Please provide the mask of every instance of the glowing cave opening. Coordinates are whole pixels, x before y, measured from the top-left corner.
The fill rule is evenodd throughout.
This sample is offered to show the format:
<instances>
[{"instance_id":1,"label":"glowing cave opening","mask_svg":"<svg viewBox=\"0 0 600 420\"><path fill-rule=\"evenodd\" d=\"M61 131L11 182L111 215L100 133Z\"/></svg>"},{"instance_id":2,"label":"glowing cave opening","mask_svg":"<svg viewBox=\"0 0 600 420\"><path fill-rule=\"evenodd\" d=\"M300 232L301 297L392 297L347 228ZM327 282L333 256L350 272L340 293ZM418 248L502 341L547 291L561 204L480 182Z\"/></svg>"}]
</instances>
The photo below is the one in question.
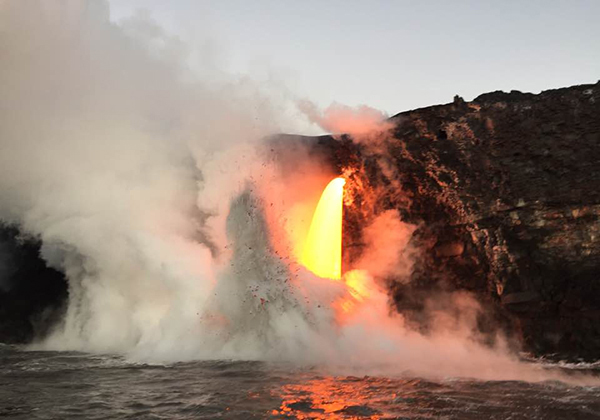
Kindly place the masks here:
<instances>
[{"instance_id":1,"label":"glowing cave opening","mask_svg":"<svg viewBox=\"0 0 600 420\"><path fill-rule=\"evenodd\" d=\"M322 194L314 213L310 227L303 249L300 262L311 271L320 277L332 279L341 279L342 275L342 225L343 203L343 193L345 182L344 178L338 177L329 182Z\"/></svg>"}]
</instances>

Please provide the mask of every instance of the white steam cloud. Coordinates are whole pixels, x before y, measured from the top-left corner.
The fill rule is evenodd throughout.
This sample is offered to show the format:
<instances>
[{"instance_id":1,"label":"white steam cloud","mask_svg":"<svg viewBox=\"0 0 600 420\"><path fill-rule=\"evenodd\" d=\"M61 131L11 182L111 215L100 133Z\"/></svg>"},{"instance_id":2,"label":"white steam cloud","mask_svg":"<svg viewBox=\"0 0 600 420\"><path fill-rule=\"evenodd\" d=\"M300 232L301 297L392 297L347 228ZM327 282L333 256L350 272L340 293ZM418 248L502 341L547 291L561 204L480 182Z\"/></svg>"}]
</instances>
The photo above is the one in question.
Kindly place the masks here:
<instances>
[{"instance_id":1,"label":"white steam cloud","mask_svg":"<svg viewBox=\"0 0 600 420\"><path fill-rule=\"evenodd\" d=\"M298 107L307 117L312 122L328 132L334 134L350 134L356 141L373 144L384 139L393 127L393 123L388 120L388 116L383 112L365 105L355 107L334 103L322 111L312 102L308 100L301 100L297 102Z\"/></svg>"},{"instance_id":2,"label":"white steam cloud","mask_svg":"<svg viewBox=\"0 0 600 420\"><path fill-rule=\"evenodd\" d=\"M229 200L240 187L253 142L282 128L267 99L248 81L219 85L206 85L187 70L181 43L165 34L154 22L135 17L119 25L110 22L106 1L80 1L60 2L4 1L0 19L0 83L4 90L0 98L0 220L18 224L28 233L39 236L43 242L42 255L48 263L66 273L72 290L65 326L50 339L51 346L123 352L150 340L160 341L157 331L168 328L165 319L198 314L215 280L211 253L214 249L207 220L208 214L226 214ZM176 323L183 325L191 320L183 318ZM214 241L222 240L216 230Z\"/></svg>"},{"instance_id":3,"label":"white steam cloud","mask_svg":"<svg viewBox=\"0 0 600 420\"><path fill-rule=\"evenodd\" d=\"M548 376L521 364L501 349L486 349L469 339L470 329L458 324L427 338L403 328L401 315L390 316L386 293L373 285L372 298L343 325L336 324L330 303L346 293L342 283L319 279L295 264L273 222L285 223L278 209L284 208L292 191L260 145L260 139L293 126L279 110L287 106L265 93L271 91L245 79L218 83L200 80L186 65L188 47L147 18L137 17L116 25L109 20L108 2L100 0L47 1L19 0L0 3L0 221L19 225L22 230L42 239L42 257L52 266L64 272L69 280L69 304L64 322L38 347L124 354L138 359L166 361L223 357L295 361L368 367L375 362L392 364L394 373L409 370L426 374L512 379L517 378L542 379ZM366 231L369 245L363 269L371 270L374 276L410 269L410 263L401 258L410 231L393 212L380 217ZM390 129L382 114L366 107L356 111L337 105L321 115L306 104L303 111L327 130L365 136Z\"/></svg>"}]
</instances>

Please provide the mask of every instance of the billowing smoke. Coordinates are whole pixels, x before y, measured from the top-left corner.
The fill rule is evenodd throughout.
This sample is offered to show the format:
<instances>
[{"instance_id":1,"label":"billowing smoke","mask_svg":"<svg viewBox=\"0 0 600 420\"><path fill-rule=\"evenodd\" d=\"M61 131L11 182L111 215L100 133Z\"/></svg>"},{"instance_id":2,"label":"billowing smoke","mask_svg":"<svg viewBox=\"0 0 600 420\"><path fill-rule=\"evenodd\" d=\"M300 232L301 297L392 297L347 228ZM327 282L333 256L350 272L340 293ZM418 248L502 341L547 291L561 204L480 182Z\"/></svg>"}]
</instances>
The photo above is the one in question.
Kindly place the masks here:
<instances>
[{"instance_id":1,"label":"billowing smoke","mask_svg":"<svg viewBox=\"0 0 600 420\"><path fill-rule=\"evenodd\" d=\"M43 259L66 274L70 284L70 302L65 323L48 342L54 347L124 352L150 340L159 341L167 319L197 315L215 280L213 257L224 240L219 229L210 230L227 214L230 198L243 187L241 183L251 161L252 144L266 135L283 129L267 98L258 93L258 88L246 80L217 85L204 83L188 71L182 43L168 36L152 21L136 17L117 25L110 22L106 1L77 1L65 2L4 1L0 21L0 83L4 88L0 100L0 218L41 239ZM179 326L194 324L187 318L176 320Z\"/></svg>"},{"instance_id":2,"label":"billowing smoke","mask_svg":"<svg viewBox=\"0 0 600 420\"><path fill-rule=\"evenodd\" d=\"M307 116L310 121L316 124L324 130L334 134L350 134L356 141L368 143L371 147L376 143L383 139L393 127L393 123L387 119L387 115L383 112L365 105L355 107L351 107L337 103L334 103L322 111L313 103L308 100L302 100L297 102L299 109Z\"/></svg>"},{"instance_id":3,"label":"billowing smoke","mask_svg":"<svg viewBox=\"0 0 600 420\"><path fill-rule=\"evenodd\" d=\"M365 250L356 265L368 271L375 277L384 278L391 275L398 279L407 279L411 273L413 257L410 245L410 238L416 226L402 222L397 210L388 210L379 215L365 228L363 233L365 244Z\"/></svg>"},{"instance_id":4,"label":"billowing smoke","mask_svg":"<svg viewBox=\"0 0 600 420\"><path fill-rule=\"evenodd\" d=\"M284 175L261 138L295 127L280 110L288 107L264 92L273 92L247 79L230 80L225 76L204 81L187 68L187 45L165 33L154 21L139 16L117 24L109 20L108 2L100 0L48 1L21 0L0 2L0 219L42 240L42 256L49 265L65 273L69 283L69 303L64 320L37 347L117 353L144 360L172 361L200 358L231 358L281 360L370 368L384 363L387 374L409 370L426 374L539 379L546 377L535 369L523 366L501 348L489 349L470 339L470 329L460 327L471 320L477 305L465 297L460 308L467 319L453 324L439 315L443 329L428 337L404 328L402 316L391 313L386 290L375 281L370 298L340 324L330 304L349 293L342 283L317 278L295 262L293 219L306 226L306 206L293 207L294 198L313 196L331 174L315 165L297 162L303 155L295 150ZM403 224L394 211L374 219L366 229L368 245L360 268L375 277L411 270L405 251L412 227ZM355 125L358 113L336 106L315 120L329 131L353 133L367 141L373 131L380 134L391 127L378 112L363 107Z\"/></svg>"}]
</instances>

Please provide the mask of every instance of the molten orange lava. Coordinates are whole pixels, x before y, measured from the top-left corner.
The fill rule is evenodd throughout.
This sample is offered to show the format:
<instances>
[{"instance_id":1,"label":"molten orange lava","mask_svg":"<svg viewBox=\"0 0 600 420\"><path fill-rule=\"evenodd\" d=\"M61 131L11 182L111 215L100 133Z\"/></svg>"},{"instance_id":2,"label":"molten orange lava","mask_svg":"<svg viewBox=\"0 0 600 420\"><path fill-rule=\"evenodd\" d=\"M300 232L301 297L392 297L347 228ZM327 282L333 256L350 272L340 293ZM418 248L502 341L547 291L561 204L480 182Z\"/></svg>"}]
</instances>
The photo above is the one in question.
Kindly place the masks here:
<instances>
[{"instance_id":1,"label":"molten orange lava","mask_svg":"<svg viewBox=\"0 0 600 420\"><path fill-rule=\"evenodd\" d=\"M322 194L314 213L310 227L301 256L300 262L311 271L320 277L335 280L342 280L346 287L346 293L341 296L333 302L333 306L336 310L339 322L344 322L356 312L358 305L366 301L371 296L372 280L368 272L356 269L348 271L342 277L342 223L344 192L345 179L340 177L329 182Z\"/></svg>"},{"instance_id":2,"label":"molten orange lava","mask_svg":"<svg viewBox=\"0 0 600 420\"><path fill-rule=\"evenodd\" d=\"M308 235L305 242L300 262L311 271L322 278L341 279L342 251L342 223L343 201L343 189L346 182L344 178L334 178L327 186L322 194L313 216Z\"/></svg>"}]
</instances>

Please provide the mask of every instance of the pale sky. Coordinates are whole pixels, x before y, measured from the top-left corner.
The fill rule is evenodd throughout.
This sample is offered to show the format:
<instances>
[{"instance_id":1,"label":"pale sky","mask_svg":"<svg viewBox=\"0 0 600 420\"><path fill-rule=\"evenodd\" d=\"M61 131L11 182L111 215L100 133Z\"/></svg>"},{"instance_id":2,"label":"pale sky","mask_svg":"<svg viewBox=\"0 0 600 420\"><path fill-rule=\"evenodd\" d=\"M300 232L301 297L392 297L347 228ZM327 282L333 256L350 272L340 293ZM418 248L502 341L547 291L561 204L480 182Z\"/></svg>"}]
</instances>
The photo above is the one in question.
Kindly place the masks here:
<instances>
[{"instance_id":1,"label":"pale sky","mask_svg":"<svg viewBox=\"0 0 600 420\"><path fill-rule=\"evenodd\" d=\"M233 75L271 74L293 92L309 99L324 107L334 102L352 106L364 104L385 111L390 115L407 110L451 101L456 93L469 100L482 93L497 90L518 90L532 92L584 83L594 83L600 79L600 0L528 1L499 0L495 1L471 0L403 1L233 0L196 1L192 0L110 0L112 18L117 21L141 8L146 10L170 32L209 51L218 66Z\"/></svg>"}]
</instances>

